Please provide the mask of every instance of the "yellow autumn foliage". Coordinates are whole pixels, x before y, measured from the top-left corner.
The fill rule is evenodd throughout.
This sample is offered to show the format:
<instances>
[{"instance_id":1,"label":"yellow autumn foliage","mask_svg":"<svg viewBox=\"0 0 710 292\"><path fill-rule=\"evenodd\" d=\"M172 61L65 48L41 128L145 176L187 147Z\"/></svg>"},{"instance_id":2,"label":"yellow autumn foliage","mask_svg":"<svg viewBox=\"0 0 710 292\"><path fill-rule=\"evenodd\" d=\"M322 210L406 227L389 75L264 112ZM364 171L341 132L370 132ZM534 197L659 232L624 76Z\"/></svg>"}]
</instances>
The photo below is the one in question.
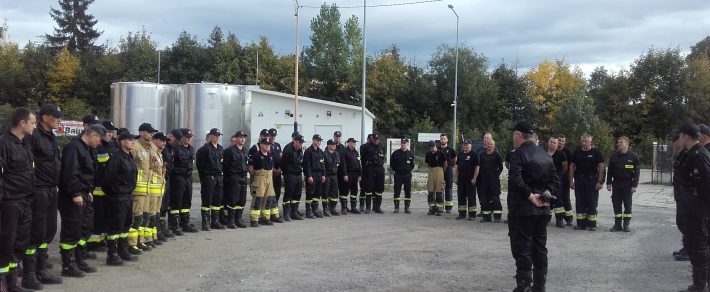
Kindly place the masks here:
<instances>
[{"instance_id":1,"label":"yellow autumn foliage","mask_svg":"<svg viewBox=\"0 0 710 292\"><path fill-rule=\"evenodd\" d=\"M63 102L71 98L72 90L80 65L80 61L78 57L74 55L65 48L60 53L55 56L53 64L50 66L48 74L48 82L50 93L49 100L57 106L61 106Z\"/></svg>"}]
</instances>

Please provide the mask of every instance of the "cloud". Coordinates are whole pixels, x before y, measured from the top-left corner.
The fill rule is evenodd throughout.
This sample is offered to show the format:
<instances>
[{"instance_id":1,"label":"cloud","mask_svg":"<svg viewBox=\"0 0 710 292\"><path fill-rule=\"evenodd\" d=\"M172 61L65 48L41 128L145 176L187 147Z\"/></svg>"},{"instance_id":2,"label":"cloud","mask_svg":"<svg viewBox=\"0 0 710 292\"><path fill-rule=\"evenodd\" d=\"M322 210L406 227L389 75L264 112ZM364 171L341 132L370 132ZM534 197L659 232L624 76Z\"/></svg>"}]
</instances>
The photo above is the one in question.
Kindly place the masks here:
<instances>
[{"instance_id":1,"label":"cloud","mask_svg":"<svg viewBox=\"0 0 710 292\"><path fill-rule=\"evenodd\" d=\"M664 48L678 47L685 51L692 45L707 36L710 25L710 1L702 0L670 1L661 0L539 1L514 0L504 1L476 0L458 0L403 6L367 8L367 40L368 52L375 53L394 44L400 48L402 55L423 66L438 46L444 43L454 44L456 35L456 18L446 4L453 4L460 17L460 41L488 57L492 67L503 59L510 63L518 59L520 68L531 68L544 59L563 58L589 72L596 66L604 65L612 69L625 67L650 47ZM98 29L104 32L99 42L114 45L130 31L138 31L145 28L162 47L169 46L183 30L197 36L199 40L206 41L213 26L218 25L226 32L231 31L244 43L258 40L259 35L267 36L278 54L292 54L295 46L295 20L293 3L289 0L271 0L151 1L126 0L122 1L96 1L89 10L99 20ZM50 5L57 7L57 2L0 0L0 17L9 17L11 39L20 43L39 40L37 36L51 32L54 24L48 13ZM308 45L310 33L309 22L318 13L318 9L301 8L301 44ZM362 9L345 9L341 10L343 22L352 15L359 17L362 25ZM362 1L340 0L335 2L342 6L360 6ZM398 0L370 0L367 5L372 5L408 1ZM313 0L300 0L301 5L318 6L324 2Z\"/></svg>"}]
</instances>

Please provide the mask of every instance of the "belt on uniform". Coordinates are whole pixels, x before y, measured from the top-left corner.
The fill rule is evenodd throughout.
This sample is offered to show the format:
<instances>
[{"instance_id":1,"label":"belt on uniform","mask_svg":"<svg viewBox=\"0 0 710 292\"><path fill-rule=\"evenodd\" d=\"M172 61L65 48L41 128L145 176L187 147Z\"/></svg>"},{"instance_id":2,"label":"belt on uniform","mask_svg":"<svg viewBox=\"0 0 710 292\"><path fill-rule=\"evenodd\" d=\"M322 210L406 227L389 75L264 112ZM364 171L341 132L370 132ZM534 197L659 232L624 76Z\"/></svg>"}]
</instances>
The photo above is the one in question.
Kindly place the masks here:
<instances>
[{"instance_id":1,"label":"belt on uniform","mask_svg":"<svg viewBox=\"0 0 710 292\"><path fill-rule=\"evenodd\" d=\"M579 176L575 176L583 179L596 179L597 177L597 175L577 175Z\"/></svg>"}]
</instances>

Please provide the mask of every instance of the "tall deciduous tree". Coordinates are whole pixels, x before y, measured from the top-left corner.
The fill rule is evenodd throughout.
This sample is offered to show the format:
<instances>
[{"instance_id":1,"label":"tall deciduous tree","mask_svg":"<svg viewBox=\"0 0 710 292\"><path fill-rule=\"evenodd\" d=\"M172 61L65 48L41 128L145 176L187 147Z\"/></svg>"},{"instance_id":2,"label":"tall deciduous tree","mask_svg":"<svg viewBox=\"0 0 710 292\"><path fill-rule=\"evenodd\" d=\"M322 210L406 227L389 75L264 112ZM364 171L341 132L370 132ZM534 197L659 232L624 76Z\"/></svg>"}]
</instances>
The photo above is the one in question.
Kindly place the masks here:
<instances>
[{"instance_id":1,"label":"tall deciduous tree","mask_svg":"<svg viewBox=\"0 0 710 292\"><path fill-rule=\"evenodd\" d=\"M543 133L549 131L556 112L562 104L568 102L572 97L581 95L586 92L586 81L583 76L583 72L578 67L572 68L563 60L557 60L553 62L545 59L542 63L528 72L525 76L527 80L527 91L531 98L533 107L540 115L538 122L540 129Z\"/></svg>"},{"instance_id":2,"label":"tall deciduous tree","mask_svg":"<svg viewBox=\"0 0 710 292\"><path fill-rule=\"evenodd\" d=\"M205 48L195 37L184 31L183 30L178 38L167 51L165 76L166 83L174 83L178 84L198 82L202 81L207 62L207 56Z\"/></svg>"},{"instance_id":3,"label":"tall deciduous tree","mask_svg":"<svg viewBox=\"0 0 710 292\"><path fill-rule=\"evenodd\" d=\"M145 30L135 33L129 32L127 36L119 41L119 45L118 58L123 66L121 81L138 81L157 82L157 67L158 59L157 44Z\"/></svg>"},{"instance_id":4,"label":"tall deciduous tree","mask_svg":"<svg viewBox=\"0 0 710 292\"><path fill-rule=\"evenodd\" d=\"M55 58L54 61L49 70L48 77L50 93L49 100L56 105L60 106L67 100L74 97L74 86L76 78L80 68L80 59L74 55L65 47Z\"/></svg>"},{"instance_id":5,"label":"tall deciduous tree","mask_svg":"<svg viewBox=\"0 0 710 292\"><path fill-rule=\"evenodd\" d=\"M66 47L73 53L85 53L95 51L100 47L94 45L95 40L103 33L95 29L97 21L92 14L88 14L88 7L96 0L58 0L59 8L50 8L50 15L58 25L54 29L54 33L44 35L53 48L58 49Z\"/></svg>"},{"instance_id":6,"label":"tall deciduous tree","mask_svg":"<svg viewBox=\"0 0 710 292\"><path fill-rule=\"evenodd\" d=\"M314 79L314 85L312 89L311 94L317 97L333 101L343 101L347 99L341 90L341 88L347 80L348 74L348 57L349 49L346 44L340 19L341 15L335 4L330 5L322 4L319 15L311 21L311 45L304 49L304 63L307 69L308 74ZM356 35L351 35L352 38L356 38Z\"/></svg>"},{"instance_id":7,"label":"tall deciduous tree","mask_svg":"<svg viewBox=\"0 0 710 292\"><path fill-rule=\"evenodd\" d=\"M23 62L22 54L16 44L11 43L6 45L0 45L0 103L9 103L15 106L26 106L29 83Z\"/></svg>"}]
</instances>

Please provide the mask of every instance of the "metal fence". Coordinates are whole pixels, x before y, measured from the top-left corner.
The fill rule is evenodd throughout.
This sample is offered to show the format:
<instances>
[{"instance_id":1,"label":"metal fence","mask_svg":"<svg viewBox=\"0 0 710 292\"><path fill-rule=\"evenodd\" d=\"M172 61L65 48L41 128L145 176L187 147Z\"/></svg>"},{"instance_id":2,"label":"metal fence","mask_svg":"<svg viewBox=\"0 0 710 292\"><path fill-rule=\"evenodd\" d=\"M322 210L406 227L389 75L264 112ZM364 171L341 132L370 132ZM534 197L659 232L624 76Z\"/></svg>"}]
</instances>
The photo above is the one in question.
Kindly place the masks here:
<instances>
[{"instance_id":1,"label":"metal fence","mask_svg":"<svg viewBox=\"0 0 710 292\"><path fill-rule=\"evenodd\" d=\"M653 152L652 177L652 183L663 184L672 184L673 172L673 158L672 139L667 139L660 142L653 142Z\"/></svg>"}]
</instances>

